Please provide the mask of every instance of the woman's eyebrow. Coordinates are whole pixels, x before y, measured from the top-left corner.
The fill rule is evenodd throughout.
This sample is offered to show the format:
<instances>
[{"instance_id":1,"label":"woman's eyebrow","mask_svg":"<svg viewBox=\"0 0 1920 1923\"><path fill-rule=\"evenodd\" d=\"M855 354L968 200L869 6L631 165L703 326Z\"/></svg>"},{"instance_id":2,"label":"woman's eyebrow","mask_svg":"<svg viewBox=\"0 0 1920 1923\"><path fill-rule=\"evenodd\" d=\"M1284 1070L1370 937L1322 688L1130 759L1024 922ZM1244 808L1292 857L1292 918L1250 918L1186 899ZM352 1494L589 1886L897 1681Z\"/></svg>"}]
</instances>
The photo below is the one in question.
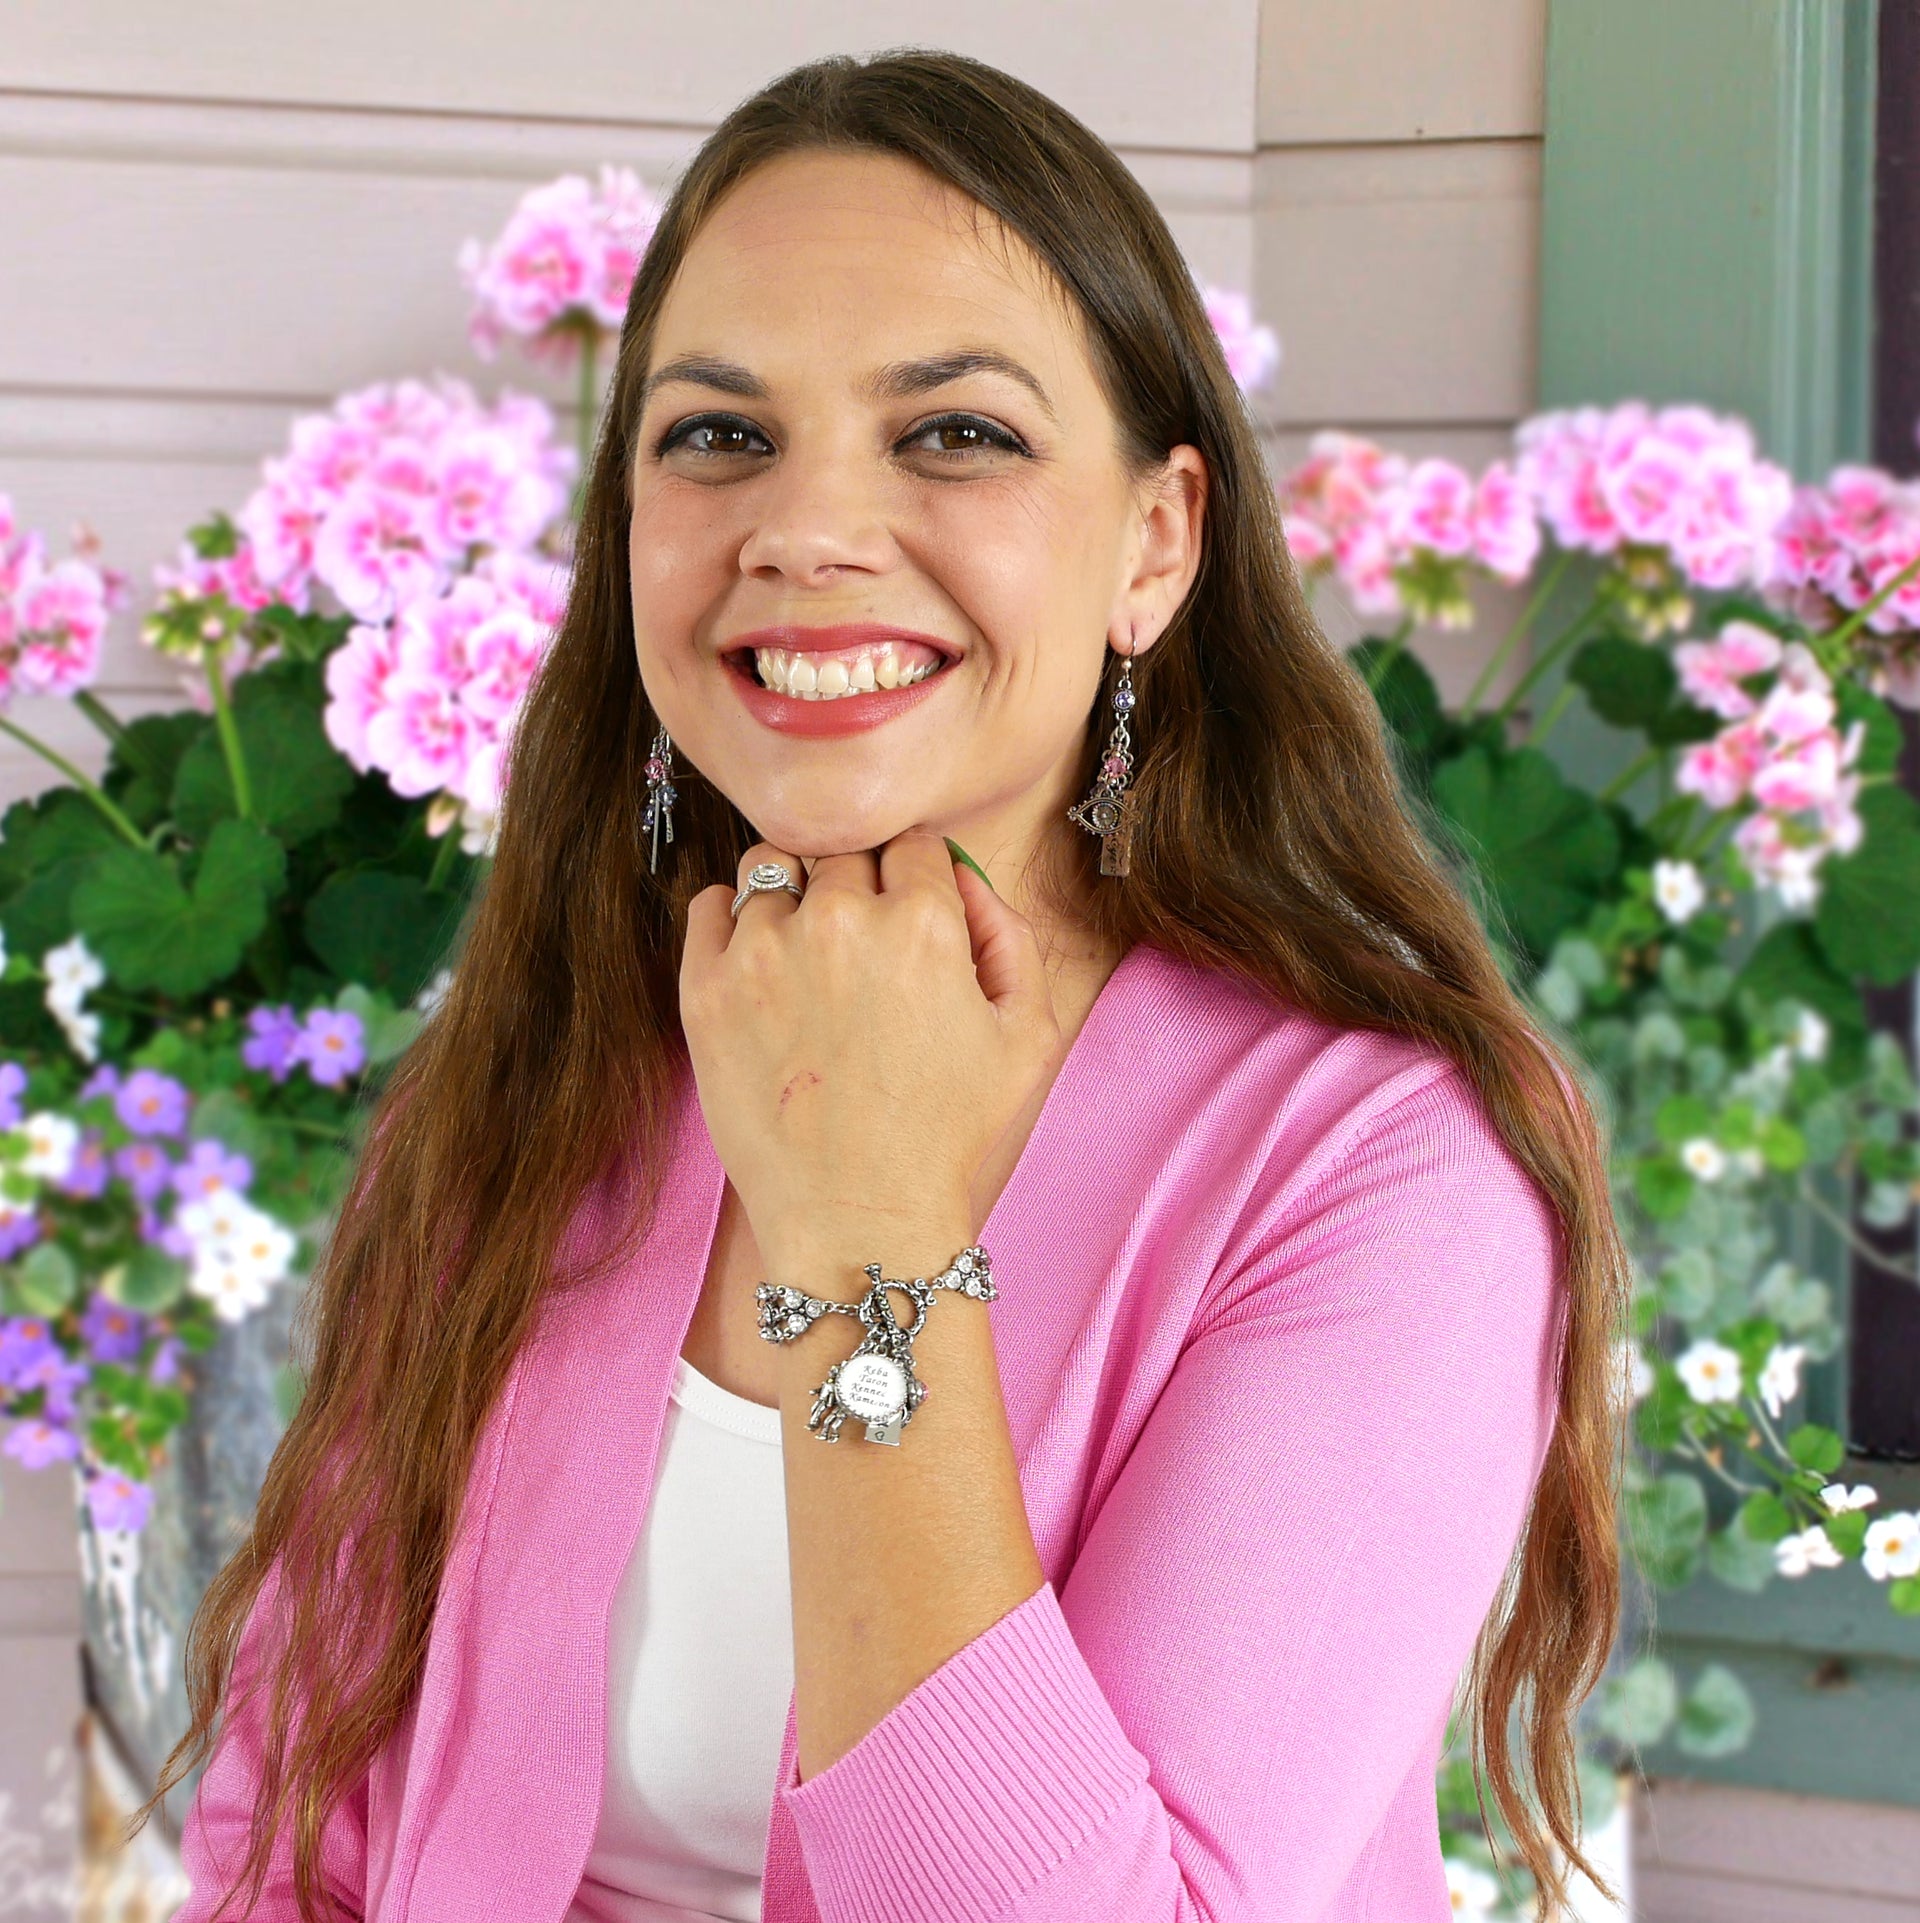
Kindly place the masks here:
<instances>
[{"instance_id":1,"label":"woman's eyebrow","mask_svg":"<svg viewBox=\"0 0 1920 1923\"><path fill-rule=\"evenodd\" d=\"M1041 381L1014 357L992 348L964 348L941 354L886 364L860 385L868 399L907 398L941 387L975 372L998 373L1026 387L1049 419L1057 424L1057 415ZM767 399L768 391L762 380L744 365L709 355L685 353L665 363L644 380L638 399L642 408L658 388L671 383L698 385L753 399Z\"/></svg>"}]
</instances>

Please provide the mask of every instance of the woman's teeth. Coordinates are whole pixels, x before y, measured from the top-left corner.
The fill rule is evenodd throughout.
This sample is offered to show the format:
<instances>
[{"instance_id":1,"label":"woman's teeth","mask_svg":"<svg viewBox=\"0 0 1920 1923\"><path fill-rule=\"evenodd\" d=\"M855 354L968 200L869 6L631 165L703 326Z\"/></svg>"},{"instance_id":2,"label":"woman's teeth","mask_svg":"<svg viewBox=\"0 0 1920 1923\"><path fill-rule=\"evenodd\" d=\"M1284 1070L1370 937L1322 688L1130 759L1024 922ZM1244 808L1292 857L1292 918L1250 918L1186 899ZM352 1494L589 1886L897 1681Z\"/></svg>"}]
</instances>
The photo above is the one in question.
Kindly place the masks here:
<instances>
[{"instance_id":1,"label":"woman's teeth","mask_svg":"<svg viewBox=\"0 0 1920 1923\"><path fill-rule=\"evenodd\" d=\"M753 651L758 677L764 686L792 697L811 700L831 699L883 689L909 686L938 671L943 662L922 660L908 664L890 643L849 655L820 658L809 653L766 648Z\"/></svg>"}]
</instances>

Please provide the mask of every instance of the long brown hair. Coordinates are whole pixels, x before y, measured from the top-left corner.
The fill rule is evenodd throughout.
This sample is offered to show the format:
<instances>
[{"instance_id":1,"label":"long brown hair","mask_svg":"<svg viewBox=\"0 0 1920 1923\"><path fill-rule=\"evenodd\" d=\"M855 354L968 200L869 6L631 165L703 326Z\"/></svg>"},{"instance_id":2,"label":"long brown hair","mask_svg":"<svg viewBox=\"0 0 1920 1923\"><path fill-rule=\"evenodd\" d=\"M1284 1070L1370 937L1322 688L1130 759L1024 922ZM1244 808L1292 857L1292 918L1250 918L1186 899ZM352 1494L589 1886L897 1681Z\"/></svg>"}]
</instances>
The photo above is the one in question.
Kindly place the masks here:
<instances>
[{"instance_id":1,"label":"long brown hair","mask_svg":"<svg viewBox=\"0 0 1920 1923\"><path fill-rule=\"evenodd\" d=\"M1556 1425L1508 1583L1480 1638L1470 1678L1479 1769L1551 1909L1579 1852L1573 1714L1599 1675L1614 1632L1618 1585L1615 1498L1621 1432L1611 1347L1623 1323L1627 1267L1610 1207L1602 1138L1589 1105L1502 975L1477 917L1405 808L1371 696L1315 625L1292 569L1257 434L1180 252L1150 199L1107 145L1043 94L992 67L949 53L910 49L798 66L738 106L698 151L674 189L634 283L581 515L570 602L520 718L492 872L468 917L450 990L372 1110L372 1138L301 1311L305 1397L272 1462L248 1539L205 1594L186 1651L193 1724L162 1772L161 1794L208 1755L244 1628L271 1572L276 1603L258 1804L242 1879L256 1895L282 1826L290 1826L300 1915L322 1916L319 1842L327 1818L387 1740L417 1689L437 1590L480 1431L545 1291L577 1273L561 1241L590 1184L619 1183L620 1260L643 1229L684 1051L677 1010L678 938L691 894L734 876L754 830L720 791L691 770L682 776L672 860L657 878L642 855L643 764L657 723L637 673L627 545L630 461L657 317L691 237L727 190L765 161L801 150L871 151L915 160L1021 236L1074 299L1132 471L1152 471L1179 442L1203 452L1211 478L1198 576L1180 615L1137 669L1144 729L1132 874L1098 880L1091 837L1063 838L1075 905L1119 949L1144 940L1334 1023L1424 1038L1455 1060L1558 1215L1565 1310ZM1101 743L1091 711L1083 776L1090 785Z\"/></svg>"}]
</instances>

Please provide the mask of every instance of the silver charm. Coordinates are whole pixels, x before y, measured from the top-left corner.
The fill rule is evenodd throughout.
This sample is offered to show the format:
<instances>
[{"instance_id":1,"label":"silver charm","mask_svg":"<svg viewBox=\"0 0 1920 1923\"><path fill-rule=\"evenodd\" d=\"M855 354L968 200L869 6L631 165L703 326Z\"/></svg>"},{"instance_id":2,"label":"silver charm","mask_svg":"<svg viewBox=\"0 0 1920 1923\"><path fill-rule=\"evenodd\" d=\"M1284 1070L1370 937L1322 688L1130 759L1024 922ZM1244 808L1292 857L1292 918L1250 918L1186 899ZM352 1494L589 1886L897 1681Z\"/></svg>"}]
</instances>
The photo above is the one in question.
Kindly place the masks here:
<instances>
[{"instance_id":1,"label":"silver charm","mask_svg":"<svg viewBox=\"0 0 1920 1923\"><path fill-rule=\"evenodd\" d=\"M1091 792L1066 810L1068 818L1101 838L1100 873L1122 877L1129 873L1135 799L1130 785L1133 765L1127 717L1135 707L1130 655L1123 658L1123 667L1112 697L1114 719L1110 738Z\"/></svg>"},{"instance_id":2,"label":"silver charm","mask_svg":"<svg viewBox=\"0 0 1920 1923\"><path fill-rule=\"evenodd\" d=\"M644 765L648 793L641 824L643 831L649 834L649 867L654 873L659 871L663 831L666 844L673 841L672 809L678 795L671 779L672 744L665 728L661 727L657 732Z\"/></svg>"},{"instance_id":3,"label":"silver charm","mask_svg":"<svg viewBox=\"0 0 1920 1923\"><path fill-rule=\"evenodd\" d=\"M864 1265L870 1285L858 1303L838 1303L769 1281L756 1289L761 1337L774 1342L793 1341L826 1314L855 1315L866 1331L858 1349L831 1368L816 1394L806 1425L823 1441L835 1442L848 1419L864 1422L867 1440L898 1447L902 1431L929 1391L913 1370L912 1340L923 1327L935 1290L950 1289L986 1302L999 1299L991 1278L991 1260L982 1246L970 1245L940 1276L907 1280L885 1277L878 1262ZM904 1325L896 1319L888 1298L890 1290L907 1294L915 1304L914 1320Z\"/></svg>"}]
</instances>

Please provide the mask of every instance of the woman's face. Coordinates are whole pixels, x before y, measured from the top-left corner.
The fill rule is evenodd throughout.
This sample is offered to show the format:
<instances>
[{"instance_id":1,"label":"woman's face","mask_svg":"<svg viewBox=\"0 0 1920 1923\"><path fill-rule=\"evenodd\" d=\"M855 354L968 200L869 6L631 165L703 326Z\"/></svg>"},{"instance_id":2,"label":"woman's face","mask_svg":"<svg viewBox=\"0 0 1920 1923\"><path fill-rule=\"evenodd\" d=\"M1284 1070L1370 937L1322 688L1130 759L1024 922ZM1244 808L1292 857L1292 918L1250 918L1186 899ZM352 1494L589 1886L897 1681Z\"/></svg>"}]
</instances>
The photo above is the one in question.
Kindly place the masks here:
<instances>
[{"instance_id":1,"label":"woman's face","mask_svg":"<svg viewBox=\"0 0 1920 1923\"><path fill-rule=\"evenodd\" d=\"M1043 835L1083 832L1064 821L1108 644L1144 650L1175 613L1196 568L1205 465L1190 447L1144 484L1124 469L1116 426L1073 315L1022 241L915 164L889 156L815 153L785 157L749 175L715 208L692 242L659 317L631 476L630 554L639 671L680 758L718 785L767 841L801 856L872 849L915 824L949 834L1014 880Z\"/></svg>"}]
</instances>

